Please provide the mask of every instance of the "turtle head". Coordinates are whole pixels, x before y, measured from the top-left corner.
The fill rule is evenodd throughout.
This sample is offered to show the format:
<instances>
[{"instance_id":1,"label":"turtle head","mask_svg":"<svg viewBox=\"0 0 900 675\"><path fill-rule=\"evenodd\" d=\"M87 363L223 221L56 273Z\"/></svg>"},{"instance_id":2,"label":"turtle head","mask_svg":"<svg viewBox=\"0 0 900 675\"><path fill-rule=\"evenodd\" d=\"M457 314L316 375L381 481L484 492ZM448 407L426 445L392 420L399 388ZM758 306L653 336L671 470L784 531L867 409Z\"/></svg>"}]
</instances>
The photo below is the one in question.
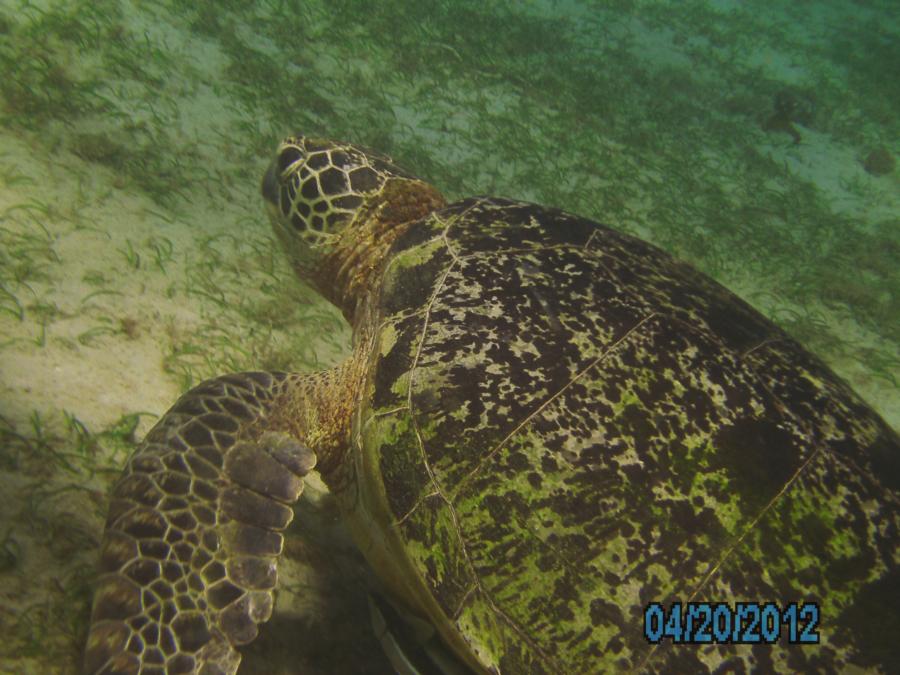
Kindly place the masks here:
<instances>
[{"instance_id":1,"label":"turtle head","mask_svg":"<svg viewBox=\"0 0 900 675\"><path fill-rule=\"evenodd\" d=\"M393 164L390 158L350 144L295 136L286 138L279 145L276 156L263 177L262 190L275 232L287 250L295 269L301 277L312 283L347 314L354 314L355 307L361 299L358 293L362 282L378 282L369 275L382 269L389 245L405 227L446 203L436 189Z\"/></svg>"}]
</instances>

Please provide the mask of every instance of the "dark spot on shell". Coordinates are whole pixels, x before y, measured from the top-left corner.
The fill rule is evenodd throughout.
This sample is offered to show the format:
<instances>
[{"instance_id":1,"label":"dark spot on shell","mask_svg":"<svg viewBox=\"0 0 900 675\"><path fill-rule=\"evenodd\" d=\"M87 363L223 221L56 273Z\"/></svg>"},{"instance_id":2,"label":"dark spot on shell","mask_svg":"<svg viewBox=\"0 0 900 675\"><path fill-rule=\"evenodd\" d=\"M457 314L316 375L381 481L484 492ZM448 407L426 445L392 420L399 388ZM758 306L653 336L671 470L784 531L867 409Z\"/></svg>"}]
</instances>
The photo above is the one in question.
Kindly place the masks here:
<instances>
[{"instance_id":1,"label":"dark spot on shell","mask_svg":"<svg viewBox=\"0 0 900 675\"><path fill-rule=\"evenodd\" d=\"M900 570L896 567L880 579L863 587L858 593L854 602L841 613L837 620L838 630L835 640L844 643L850 635L854 636L853 642L860 647L853 660L856 664L865 667L881 666L883 672L896 672L896 667L900 660L900 642L897 638L900 633L900 607L896 600L900 595Z\"/></svg>"},{"instance_id":2,"label":"dark spot on shell","mask_svg":"<svg viewBox=\"0 0 900 675\"><path fill-rule=\"evenodd\" d=\"M900 453L898 453L896 444L892 442L889 429L884 431L868 449L869 454L875 476L884 487L895 492L900 492Z\"/></svg>"},{"instance_id":3,"label":"dark spot on shell","mask_svg":"<svg viewBox=\"0 0 900 675\"><path fill-rule=\"evenodd\" d=\"M714 442L718 452L712 459L713 467L726 469L731 484L743 500L755 510L764 506L784 485L799 467L801 459L800 454L791 435L780 428L771 420L742 418L723 428L716 434Z\"/></svg>"},{"instance_id":4,"label":"dark spot on shell","mask_svg":"<svg viewBox=\"0 0 900 675\"><path fill-rule=\"evenodd\" d=\"M876 563L876 558L873 551L864 549L855 554L847 557L840 557L832 559L823 572L833 584L844 584L854 581L860 581L866 578Z\"/></svg>"},{"instance_id":5,"label":"dark spot on shell","mask_svg":"<svg viewBox=\"0 0 900 675\"><path fill-rule=\"evenodd\" d=\"M487 494L483 500L483 504L487 509L490 514L492 521L496 524L506 524L510 522L510 511L507 504L500 496L493 494Z\"/></svg>"},{"instance_id":6,"label":"dark spot on shell","mask_svg":"<svg viewBox=\"0 0 900 675\"><path fill-rule=\"evenodd\" d=\"M559 471L559 465L554 457L553 457L548 454L544 454L541 458L541 466L544 473L549 474L553 474Z\"/></svg>"},{"instance_id":7,"label":"dark spot on shell","mask_svg":"<svg viewBox=\"0 0 900 675\"><path fill-rule=\"evenodd\" d=\"M813 514L807 514L800 519L797 523L798 530L804 532L804 541L815 555L822 559L826 559L828 554L827 549L831 535L831 530L827 524L817 515Z\"/></svg>"},{"instance_id":8,"label":"dark spot on shell","mask_svg":"<svg viewBox=\"0 0 900 675\"><path fill-rule=\"evenodd\" d=\"M438 410L440 400L438 391L433 387L427 387L420 390L414 390L412 394L412 399L413 409L418 412L432 413Z\"/></svg>"},{"instance_id":9,"label":"dark spot on shell","mask_svg":"<svg viewBox=\"0 0 900 675\"><path fill-rule=\"evenodd\" d=\"M507 460L510 466L514 471L519 472L523 471L529 468L530 464L528 458L521 452L512 451L507 456Z\"/></svg>"}]
</instances>

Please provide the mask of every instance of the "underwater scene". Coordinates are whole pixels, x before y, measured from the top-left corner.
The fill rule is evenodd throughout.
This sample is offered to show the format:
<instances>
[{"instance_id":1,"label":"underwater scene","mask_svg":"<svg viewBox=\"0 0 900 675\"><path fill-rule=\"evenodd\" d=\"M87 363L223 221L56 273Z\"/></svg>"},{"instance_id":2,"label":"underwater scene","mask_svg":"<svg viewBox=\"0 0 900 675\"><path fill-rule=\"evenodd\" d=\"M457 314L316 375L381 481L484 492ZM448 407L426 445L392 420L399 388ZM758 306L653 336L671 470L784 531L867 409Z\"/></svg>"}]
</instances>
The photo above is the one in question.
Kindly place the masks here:
<instances>
[{"instance_id":1,"label":"underwater scene","mask_svg":"<svg viewBox=\"0 0 900 675\"><path fill-rule=\"evenodd\" d=\"M340 310L298 279L266 213L260 185L282 139L295 134L356 144L382 154L453 201L484 195L527 201L577 214L653 244L723 284L821 359L894 430L900 429L900 25L896 0L843 1L633 0L218 0L0 0L0 673L81 673L111 489L143 437L180 396L208 378L247 370L313 373L341 364L351 354L351 327ZM391 625L391 609L367 595L375 576L359 553L335 497L316 471L308 475L285 538L272 617L242 651L241 673L393 673L377 618ZM868 657L852 662L859 672L888 672L898 663L896 611L865 642ZM885 598L900 593L896 528L887 537ZM431 663L417 672L473 672L472 661L454 662L442 671ZM892 472L896 492L897 453L880 464ZM498 672L532 672L514 663Z\"/></svg>"}]
</instances>

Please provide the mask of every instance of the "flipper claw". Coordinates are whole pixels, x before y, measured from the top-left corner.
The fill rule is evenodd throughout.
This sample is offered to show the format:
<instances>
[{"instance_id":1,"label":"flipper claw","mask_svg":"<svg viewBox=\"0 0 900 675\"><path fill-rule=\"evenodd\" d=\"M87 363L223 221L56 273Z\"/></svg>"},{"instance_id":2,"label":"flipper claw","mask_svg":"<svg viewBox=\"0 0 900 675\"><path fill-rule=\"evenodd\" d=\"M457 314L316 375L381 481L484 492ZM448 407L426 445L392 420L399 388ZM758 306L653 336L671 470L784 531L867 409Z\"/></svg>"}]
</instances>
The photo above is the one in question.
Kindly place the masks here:
<instances>
[{"instance_id":1,"label":"flipper claw","mask_svg":"<svg viewBox=\"0 0 900 675\"><path fill-rule=\"evenodd\" d=\"M241 656L235 647L254 640L260 624L268 620L273 611L277 561L284 545L281 533L294 517L290 506L302 493L304 476L316 465L316 454L297 439L282 432L263 430L269 411L300 379L280 374L247 373L208 380L183 396L149 433L114 489L101 552L102 575L98 581L85 659L85 672L114 674L195 673L230 675L237 670Z\"/></svg>"}]
</instances>

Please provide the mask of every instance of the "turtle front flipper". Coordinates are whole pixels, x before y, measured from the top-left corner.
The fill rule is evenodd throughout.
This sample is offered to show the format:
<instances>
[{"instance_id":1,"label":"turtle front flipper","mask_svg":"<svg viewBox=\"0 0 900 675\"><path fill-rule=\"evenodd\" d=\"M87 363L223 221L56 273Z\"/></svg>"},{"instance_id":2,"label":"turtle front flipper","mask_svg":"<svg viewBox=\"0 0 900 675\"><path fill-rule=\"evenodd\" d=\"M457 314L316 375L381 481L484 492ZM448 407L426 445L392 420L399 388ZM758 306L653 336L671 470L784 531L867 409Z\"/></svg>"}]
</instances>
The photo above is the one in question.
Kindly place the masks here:
<instances>
[{"instance_id":1,"label":"turtle front flipper","mask_svg":"<svg viewBox=\"0 0 900 675\"><path fill-rule=\"evenodd\" d=\"M316 454L294 436L279 431L273 421L282 407L302 397L308 379L293 375L257 372L224 376L204 382L183 396L148 434L114 489L102 544L101 573L96 589L85 659L86 673L235 673L241 660L235 647L252 641L257 633L257 625L269 619L273 606L277 559L282 549L282 531L293 519L290 504L296 501L303 488L302 477L315 466Z\"/></svg>"}]
</instances>

